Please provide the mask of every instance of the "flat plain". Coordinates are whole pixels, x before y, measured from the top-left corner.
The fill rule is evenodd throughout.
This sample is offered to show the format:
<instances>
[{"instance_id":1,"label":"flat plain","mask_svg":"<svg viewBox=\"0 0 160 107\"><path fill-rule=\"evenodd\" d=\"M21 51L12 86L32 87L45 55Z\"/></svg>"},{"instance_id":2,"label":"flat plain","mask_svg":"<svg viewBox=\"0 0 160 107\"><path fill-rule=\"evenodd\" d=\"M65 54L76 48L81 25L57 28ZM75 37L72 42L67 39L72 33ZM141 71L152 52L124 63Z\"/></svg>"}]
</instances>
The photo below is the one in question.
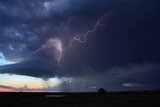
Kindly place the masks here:
<instances>
[{"instance_id":1,"label":"flat plain","mask_svg":"<svg viewBox=\"0 0 160 107\"><path fill-rule=\"evenodd\" d=\"M30 92L1 92L0 95L0 107L120 107L118 106L127 107L133 107L137 106L144 107L160 107L160 92L158 91L136 91L128 92L130 91L126 92L109 92L105 93L91 92L66 92L60 93L62 92L57 93L53 93L47 92L46 93L40 92L34 92L36 93Z\"/></svg>"}]
</instances>

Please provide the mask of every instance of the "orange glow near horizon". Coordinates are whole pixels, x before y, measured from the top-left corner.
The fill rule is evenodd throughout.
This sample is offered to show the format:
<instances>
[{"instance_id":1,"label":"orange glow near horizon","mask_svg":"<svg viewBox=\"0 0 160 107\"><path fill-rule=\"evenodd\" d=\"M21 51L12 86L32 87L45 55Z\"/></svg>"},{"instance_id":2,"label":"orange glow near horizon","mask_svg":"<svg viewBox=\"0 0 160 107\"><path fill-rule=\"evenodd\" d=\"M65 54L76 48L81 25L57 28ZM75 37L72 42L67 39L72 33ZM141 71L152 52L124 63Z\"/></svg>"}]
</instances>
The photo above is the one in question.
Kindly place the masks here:
<instances>
[{"instance_id":1,"label":"orange glow near horizon","mask_svg":"<svg viewBox=\"0 0 160 107\"><path fill-rule=\"evenodd\" d=\"M6 88L0 88L0 92L19 92L22 90L17 90ZM23 92L44 92L44 91L36 89L34 89L30 90L22 91Z\"/></svg>"},{"instance_id":2,"label":"orange glow near horizon","mask_svg":"<svg viewBox=\"0 0 160 107\"><path fill-rule=\"evenodd\" d=\"M19 92L17 90L5 88L0 88L0 92Z\"/></svg>"},{"instance_id":3,"label":"orange glow near horizon","mask_svg":"<svg viewBox=\"0 0 160 107\"><path fill-rule=\"evenodd\" d=\"M68 78L61 78L55 77L47 79L49 80L44 80L41 78L39 78L27 76L12 74L13 75L7 74L0 74L0 85L5 86L13 87L13 89L9 90L10 88L4 89L3 90L8 91L16 91L18 89L23 89L29 91L33 89L33 91L37 91L37 88L39 92L40 90L38 89L42 89L44 88L57 86L61 84L65 81L71 80ZM5 87L0 87L3 88ZM1 92L2 89L0 90ZM15 90L14 89L15 87Z\"/></svg>"},{"instance_id":4,"label":"orange glow near horizon","mask_svg":"<svg viewBox=\"0 0 160 107\"><path fill-rule=\"evenodd\" d=\"M44 80L41 78L32 77L28 76L21 75L11 74L13 75L7 74L0 74L0 92L21 92L19 91L28 92L44 92L43 90L48 88L57 86L61 84L66 81L71 81L71 78L64 77L60 78L56 77L50 78L48 80Z\"/></svg>"}]
</instances>

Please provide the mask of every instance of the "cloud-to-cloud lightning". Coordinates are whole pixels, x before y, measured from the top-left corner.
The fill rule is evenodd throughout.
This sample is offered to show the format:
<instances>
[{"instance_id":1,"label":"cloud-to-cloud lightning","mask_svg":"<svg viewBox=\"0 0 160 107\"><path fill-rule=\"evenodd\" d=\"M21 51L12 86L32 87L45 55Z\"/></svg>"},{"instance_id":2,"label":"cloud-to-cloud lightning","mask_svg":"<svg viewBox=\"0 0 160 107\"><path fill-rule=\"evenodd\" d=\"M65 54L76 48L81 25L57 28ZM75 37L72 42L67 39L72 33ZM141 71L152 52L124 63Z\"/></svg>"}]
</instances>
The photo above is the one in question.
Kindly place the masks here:
<instances>
[{"instance_id":1,"label":"cloud-to-cloud lightning","mask_svg":"<svg viewBox=\"0 0 160 107\"><path fill-rule=\"evenodd\" d=\"M106 18L107 14L103 15L95 24L95 25L88 30L83 34L77 34L74 36L73 37L69 42L69 45L65 47L63 47L63 45L62 41L58 38L52 38L50 39L38 49L35 51L30 54L32 54L36 53L41 50L46 49L52 49L56 50L54 52L58 65L62 66L61 65L61 63L60 65L62 58L62 57L64 53L68 48L72 46L73 42L77 41L81 43L83 43L87 42L87 40L88 36L96 31L99 26L104 26L106 25L101 22Z\"/></svg>"},{"instance_id":2,"label":"cloud-to-cloud lightning","mask_svg":"<svg viewBox=\"0 0 160 107\"><path fill-rule=\"evenodd\" d=\"M60 90L65 91L86 91L102 87L110 90L114 90L133 89L159 89L160 85L160 31L158 28L160 28L159 20L160 2L153 2L150 0L145 0L145 2L141 0L123 0L120 2L117 0L92 0L92 2L88 0L1 0L0 5L0 64L0 88L4 88L11 89L20 88L27 84L29 89L46 88L42 91ZM56 75L61 81L61 77L71 78L72 82L66 82L66 81L57 87L52 87L53 84L50 85L50 78L55 78ZM23 77L25 76L34 77L38 79L38 83L32 79ZM34 87L39 84L42 87ZM17 80L14 84L12 80ZM6 86L12 86L7 88Z\"/></svg>"},{"instance_id":3,"label":"cloud-to-cloud lightning","mask_svg":"<svg viewBox=\"0 0 160 107\"><path fill-rule=\"evenodd\" d=\"M102 16L91 29L87 31L84 35L80 34L75 35L70 42L69 45L72 46L72 43L75 41L82 42L80 43L85 43L87 40L87 36L89 36L89 34L93 33L97 30L98 26L102 26L106 25L101 22L106 18L107 14L105 14L104 16L103 14L103 18Z\"/></svg>"},{"instance_id":4,"label":"cloud-to-cloud lightning","mask_svg":"<svg viewBox=\"0 0 160 107\"><path fill-rule=\"evenodd\" d=\"M38 49L30 54L33 54L39 52L41 50L48 49L52 49L50 48L57 50L53 52L55 53L53 54L57 54L55 55L56 57L56 59L59 65L61 65L60 62L61 64L62 57L65 52L68 48L72 46L73 42L79 41L77 42L83 43L87 42L88 36L96 31L99 26L104 26L106 25L101 22L106 18L108 14L104 14L103 16L99 18L97 22L88 30L84 33L82 35L82 33L74 35L69 42L69 44L67 46L63 47L63 45L62 41L58 38L52 38L50 39Z\"/></svg>"},{"instance_id":5,"label":"cloud-to-cloud lightning","mask_svg":"<svg viewBox=\"0 0 160 107\"><path fill-rule=\"evenodd\" d=\"M87 40L88 36L96 31L99 26L104 26L106 25L101 22L107 17L107 14L104 14L96 23L95 25L88 30L83 34L77 34L74 36L73 37L69 42L69 46L66 47L62 50L60 55L58 56L60 56L58 62L60 64L63 53L65 51L70 47L71 47L74 41L79 41L77 42L83 43L87 42Z\"/></svg>"}]
</instances>

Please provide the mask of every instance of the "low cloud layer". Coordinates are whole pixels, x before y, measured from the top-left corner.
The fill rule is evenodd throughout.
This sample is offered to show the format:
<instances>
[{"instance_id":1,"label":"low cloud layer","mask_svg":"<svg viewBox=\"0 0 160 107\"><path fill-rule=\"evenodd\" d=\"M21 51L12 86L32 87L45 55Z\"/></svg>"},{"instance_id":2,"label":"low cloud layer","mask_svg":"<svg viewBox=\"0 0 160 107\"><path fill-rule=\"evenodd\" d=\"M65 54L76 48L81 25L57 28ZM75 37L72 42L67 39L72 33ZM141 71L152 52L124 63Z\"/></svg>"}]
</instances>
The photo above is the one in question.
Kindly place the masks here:
<instances>
[{"instance_id":1,"label":"low cloud layer","mask_svg":"<svg viewBox=\"0 0 160 107\"><path fill-rule=\"evenodd\" d=\"M60 77L65 77L78 78L75 83L67 86L77 88L71 85L81 83L80 80L84 80L91 81L84 85L86 90L89 87L110 87L114 90L124 88L125 83L131 83L144 84L141 88L147 88L146 84L150 84L148 88L159 88L159 79L158 79L160 68L158 67L160 63L160 32L158 28L160 27L159 6L160 2L147 0L143 1L136 0L132 1L128 1L124 0L120 1L114 0L94 0L90 1L82 0L37 0L39 1L32 0L28 1L24 0L6 0L0 2L0 70L0 74L6 74L4 73L12 74L25 75L34 77L49 78L57 76ZM85 38L84 34L87 34L87 39ZM91 83L92 78L95 83ZM97 22L99 26L96 26ZM84 87L79 89L84 89Z\"/></svg>"}]
</instances>

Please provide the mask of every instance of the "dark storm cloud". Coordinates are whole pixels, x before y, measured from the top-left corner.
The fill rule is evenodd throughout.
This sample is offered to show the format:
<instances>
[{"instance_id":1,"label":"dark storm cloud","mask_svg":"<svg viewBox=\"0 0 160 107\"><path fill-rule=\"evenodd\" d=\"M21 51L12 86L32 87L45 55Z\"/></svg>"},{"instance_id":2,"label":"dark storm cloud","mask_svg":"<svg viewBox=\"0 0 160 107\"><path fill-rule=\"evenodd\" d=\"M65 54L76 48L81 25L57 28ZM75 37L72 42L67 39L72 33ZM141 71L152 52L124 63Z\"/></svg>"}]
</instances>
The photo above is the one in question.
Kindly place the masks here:
<instances>
[{"instance_id":1,"label":"dark storm cloud","mask_svg":"<svg viewBox=\"0 0 160 107\"><path fill-rule=\"evenodd\" d=\"M45 79L49 77L51 77L55 76L56 71L57 67L57 66L52 65L54 64L49 63L45 60L36 60L32 61L25 61L15 64L10 65L6 65L1 67L0 68L1 73L5 74L3 73L15 74L24 75L36 77L41 77Z\"/></svg>"},{"instance_id":2,"label":"dark storm cloud","mask_svg":"<svg viewBox=\"0 0 160 107\"><path fill-rule=\"evenodd\" d=\"M80 68L84 69L84 67L89 67L90 65L94 69L99 72L104 71L103 69L112 67L113 66L127 66L131 64L136 64L148 62L152 62L159 63L160 59L159 58L160 50L159 52L160 47L159 36L160 33L158 29L160 21L158 20L160 16L158 15L159 9L158 4L157 2L143 1L120 1L122 2L117 2L117 6L113 8L113 12L111 16L107 19L107 25L99 30L93 34L91 40L90 38L89 42L83 45L76 44L76 46L71 48L66 55L64 62L69 70L67 71L75 71L74 67L79 68L77 71L76 73L84 73L78 71ZM69 57L72 56L72 59ZM78 53L81 52L80 54Z\"/></svg>"},{"instance_id":3,"label":"dark storm cloud","mask_svg":"<svg viewBox=\"0 0 160 107\"><path fill-rule=\"evenodd\" d=\"M90 11L87 9L94 5L94 4L90 6L90 3L86 3L83 1L74 2L73 0L48 0L32 1L34 0L28 1L23 1L17 0L15 1L5 1L0 3L0 8L1 16L1 24L0 28L1 34L0 40L1 42L0 46L2 51L4 51L5 55L12 59L12 57L23 57L30 53L30 51L33 51L40 47L46 40L52 37L54 37L63 36L60 38L69 39L70 39L74 32L79 32L79 30L83 30L79 28L79 25L82 29L82 27L88 26L86 22L90 20L89 18L88 20L88 12L92 15L91 12L95 12L92 8ZM79 12L83 12L82 7L87 10L86 13L81 13ZM79 24L84 21L87 25L83 26L83 24ZM12 56L13 50L15 50L13 55ZM77 28L78 29L73 29L73 28ZM10 48L8 47L12 47L12 49ZM72 5L77 5L75 6ZM98 14L96 17L97 18Z\"/></svg>"},{"instance_id":4,"label":"dark storm cloud","mask_svg":"<svg viewBox=\"0 0 160 107\"><path fill-rule=\"evenodd\" d=\"M155 76L145 79L151 74L160 76L159 72L160 69L156 67L160 62L160 36L159 38L160 33L159 28L160 22L159 9L160 11L159 1L139 0L97 0L88 1L84 0L37 0L39 1L31 0L15 0L14 2L11 0L5 0L0 2L0 47L0 51L5 56L6 60L14 61L19 63L12 65L8 65L0 67L0 73L10 73L40 77L51 77L55 75L63 76L67 76L75 78L90 78L85 75L91 75L94 79L99 77L104 78L103 80L95 79L96 83L91 86L87 84L86 87L93 87L99 84L99 87L106 84L123 84L128 83L145 84L149 82L156 83L150 79L155 77ZM84 44L73 42L73 46L66 50L62 57L62 67L60 68L53 57L50 49L44 49L34 54L30 54L40 48L51 38L58 38L62 41L64 46L69 45L69 41L77 34L83 34L93 27L97 20L107 13L111 13L102 22L107 25L99 27L93 34L88 35L88 41ZM129 81L130 78L139 78L138 75L144 79L145 83L140 80L136 83L135 80ZM147 77L140 74L143 72L147 72ZM122 81L122 78L126 78L126 81ZM116 86L120 88L122 86Z\"/></svg>"},{"instance_id":5,"label":"dark storm cloud","mask_svg":"<svg viewBox=\"0 0 160 107\"><path fill-rule=\"evenodd\" d=\"M42 46L48 39L58 37L63 41L64 45L68 44L69 40L77 33L82 32L85 28L89 29L90 25L94 26L91 23L101 16L98 15L103 15L106 11L102 9L106 6L108 2L99 1L98 4L103 4L103 6L98 6L95 8L93 8L97 2L93 0L93 4L89 3L91 2L79 1L76 2L72 0L55 0L25 1L16 0L15 2L9 0L0 2L0 7L1 17L0 21L2 22L0 26L1 35L0 40L1 41L0 46L1 52L5 56L6 60L17 62L22 61L22 63L18 63L14 65L4 66L7 68L11 68L15 66L16 69L11 71L9 70L3 70L3 74L5 72L18 73L18 74L31 75L33 70L38 66L29 67L29 71L27 66L27 70L23 71L22 70L26 69L26 66L30 65L30 62L36 64L37 59L43 63L44 59L48 63L54 63L55 62L53 58L49 58L48 53L43 50L42 51L32 55L32 53ZM39 72L38 76L43 75ZM28 74L24 71L30 72ZM54 72L54 65L50 67L53 67ZM40 66L37 67L38 71ZM82 10L86 8L86 11ZM26 60L32 60L30 61L24 61ZM50 76L50 74L45 73ZM36 76L35 74L31 76ZM97 7L101 7L100 9ZM85 24L81 23L84 22ZM49 51L51 50L46 50Z\"/></svg>"}]
</instances>

